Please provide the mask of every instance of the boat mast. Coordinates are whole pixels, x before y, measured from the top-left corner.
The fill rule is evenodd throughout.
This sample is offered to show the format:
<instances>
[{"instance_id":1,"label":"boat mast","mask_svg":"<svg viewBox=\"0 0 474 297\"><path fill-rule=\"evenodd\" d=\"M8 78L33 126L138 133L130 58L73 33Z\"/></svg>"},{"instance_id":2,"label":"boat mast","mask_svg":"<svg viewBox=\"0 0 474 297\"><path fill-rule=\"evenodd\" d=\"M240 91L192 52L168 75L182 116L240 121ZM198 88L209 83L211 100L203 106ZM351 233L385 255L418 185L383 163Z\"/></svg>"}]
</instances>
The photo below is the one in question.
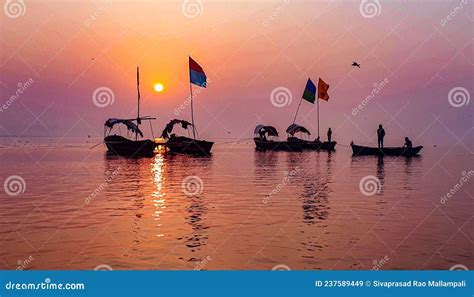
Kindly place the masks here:
<instances>
[{"instance_id":1,"label":"boat mast","mask_svg":"<svg viewBox=\"0 0 474 297\"><path fill-rule=\"evenodd\" d=\"M139 81L139 68L137 65L137 93L138 101L137 118L137 127L138 129L140 122L140 98ZM137 128L136 134L136 141L138 138L138 130Z\"/></svg>"},{"instance_id":2,"label":"boat mast","mask_svg":"<svg viewBox=\"0 0 474 297\"><path fill-rule=\"evenodd\" d=\"M317 121L318 135L318 139L320 136L320 128L319 113L319 98L316 98L317 102Z\"/></svg>"},{"instance_id":3,"label":"boat mast","mask_svg":"<svg viewBox=\"0 0 474 297\"><path fill-rule=\"evenodd\" d=\"M192 123L193 135L193 139L196 139L196 135L194 119L193 104L192 88L191 77L191 71L190 67L188 67L189 69L190 81L189 86L190 84L190 92L191 110L191 117Z\"/></svg>"},{"instance_id":4,"label":"boat mast","mask_svg":"<svg viewBox=\"0 0 474 297\"><path fill-rule=\"evenodd\" d=\"M293 124L295 124L296 118L302 101L302 98L301 98L299 103L294 117Z\"/></svg>"}]
</instances>

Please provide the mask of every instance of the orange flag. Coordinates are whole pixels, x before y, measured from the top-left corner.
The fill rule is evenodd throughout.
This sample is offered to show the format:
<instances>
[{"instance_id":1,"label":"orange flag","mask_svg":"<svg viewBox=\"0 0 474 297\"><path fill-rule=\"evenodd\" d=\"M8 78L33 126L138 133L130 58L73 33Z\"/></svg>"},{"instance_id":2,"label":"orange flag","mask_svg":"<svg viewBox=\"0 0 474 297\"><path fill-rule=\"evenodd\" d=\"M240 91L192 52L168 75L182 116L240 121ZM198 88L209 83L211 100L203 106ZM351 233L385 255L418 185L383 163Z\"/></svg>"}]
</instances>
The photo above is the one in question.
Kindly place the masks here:
<instances>
[{"instance_id":1,"label":"orange flag","mask_svg":"<svg viewBox=\"0 0 474 297\"><path fill-rule=\"evenodd\" d=\"M329 100L329 96L327 92L329 88L329 85L324 82L321 78L319 78L318 87L318 98L323 100L328 101Z\"/></svg>"}]
</instances>

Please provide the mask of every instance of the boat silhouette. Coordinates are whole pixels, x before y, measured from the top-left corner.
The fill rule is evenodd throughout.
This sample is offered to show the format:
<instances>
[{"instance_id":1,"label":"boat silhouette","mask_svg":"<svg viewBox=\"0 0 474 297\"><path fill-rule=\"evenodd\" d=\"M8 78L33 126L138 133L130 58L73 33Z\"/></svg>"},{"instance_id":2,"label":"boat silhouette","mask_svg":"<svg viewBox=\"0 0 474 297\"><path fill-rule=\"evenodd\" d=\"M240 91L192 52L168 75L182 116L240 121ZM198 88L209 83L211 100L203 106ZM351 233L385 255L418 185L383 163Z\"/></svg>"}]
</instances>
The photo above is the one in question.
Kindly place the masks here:
<instances>
[{"instance_id":1,"label":"boat silhouette","mask_svg":"<svg viewBox=\"0 0 474 297\"><path fill-rule=\"evenodd\" d=\"M410 147L386 147L382 148L370 147L356 145L351 141L351 146L354 156L370 155L387 156L416 156L421 150L424 146Z\"/></svg>"},{"instance_id":2,"label":"boat silhouette","mask_svg":"<svg viewBox=\"0 0 474 297\"><path fill-rule=\"evenodd\" d=\"M261 150L264 151L268 150L281 151L302 151L302 140L296 138L285 141L281 141L277 140L278 134L277 130L273 126L257 125L254 131L254 140L257 150Z\"/></svg>"}]
</instances>

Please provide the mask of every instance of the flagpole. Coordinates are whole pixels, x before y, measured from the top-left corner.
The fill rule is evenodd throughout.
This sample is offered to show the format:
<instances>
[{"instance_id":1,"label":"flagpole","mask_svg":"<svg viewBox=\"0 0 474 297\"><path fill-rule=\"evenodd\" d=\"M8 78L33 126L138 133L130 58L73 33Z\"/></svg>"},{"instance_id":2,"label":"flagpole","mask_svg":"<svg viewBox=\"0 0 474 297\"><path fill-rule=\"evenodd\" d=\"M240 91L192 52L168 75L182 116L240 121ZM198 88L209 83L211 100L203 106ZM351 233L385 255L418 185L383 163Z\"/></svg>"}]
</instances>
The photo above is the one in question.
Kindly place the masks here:
<instances>
[{"instance_id":1,"label":"flagpole","mask_svg":"<svg viewBox=\"0 0 474 297\"><path fill-rule=\"evenodd\" d=\"M302 98L301 98L299 103L294 117L293 124L295 124L296 118L302 101Z\"/></svg>"},{"instance_id":2,"label":"flagpole","mask_svg":"<svg viewBox=\"0 0 474 297\"><path fill-rule=\"evenodd\" d=\"M137 118L137 128L139 127L140 121L140 98L139 81L139 68L137 65L137 95L138 101ZM136 140L138 140L138 131L136 131Z\"/></svg>"},{"instance_id":3,"label":"flagpole","mask_svg":"<svg viewBox=\"0 0 474 297\"><path fill-rule=\"evenodd\" d=\"M317 118L318 134L318 139L320 136L320 128L319 113L319 98L315 99L317 100Z\"/></svg>"},{"instance_id":4,"label":"flagpole","mask_svg":"<svg viewBox=\"0 0 474 297\"><path fill-rule=\"evenodd\" d=\"M191 109L191 115L193 131L193 138L196 139L195 128L194 120L193 103L192 89L192 85L190 82L190 93Z\"/></svg>"}]
</instances>

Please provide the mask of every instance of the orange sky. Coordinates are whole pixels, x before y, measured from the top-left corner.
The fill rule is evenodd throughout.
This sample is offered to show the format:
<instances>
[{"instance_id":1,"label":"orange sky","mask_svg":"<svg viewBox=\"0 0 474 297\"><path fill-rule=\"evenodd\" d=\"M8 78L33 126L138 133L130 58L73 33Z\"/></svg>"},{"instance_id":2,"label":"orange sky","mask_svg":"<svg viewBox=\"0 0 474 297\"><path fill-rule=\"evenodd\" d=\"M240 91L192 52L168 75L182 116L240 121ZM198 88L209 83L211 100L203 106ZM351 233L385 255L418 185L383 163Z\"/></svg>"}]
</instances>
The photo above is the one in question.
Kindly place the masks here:
<instances>
[{"instance_id":1,"label":"orange sky","mask_svg":"<svg viewBox=\"0 0 474 297\"><path fill-rule=\"evenodd\" d=\"M401 142L402 137L407 135L422 141L453 141L456 137L467 143L472 127L472 103L457 108L449 104L448 93L455 87L463 87L473 94L473 2L466 4L443 25L443 20L463 1L381 1L376 16L369 18L362 16L360 2L296 1L80 1L73 3L62 1L25 1L21 17L10 17L1 13L0 49L0 79L1 105L15 94L19 83L31 79L35 82L5 109L0 112L0 135L70 137L101 136L103 122L109 117L129 117L136 104L135 72L138 64L141 72L142 114L156 116L155 133L161 130L165 123L176 116L175 111L189 96L187 56L191 55L204 69L210 81L209 87L196 96L196 122L202 138L251 137L255 123L275 125L282 134L291 122L308 76L316 82L320 76L330 85L330 102L321 102L321 129L333 128L335 138L345 144L353 139L363 143L371 142L378 124L386 124L388 142ZM298 122L316 132L315 106L303 102ZM93 104L92 95L100 87L110 88L114 95L114 103L101 108ZM273 90L279 87L287 88L291 93L291 102L282 107L273 106L270 96ZM355 116L352 110L373 92L374 86L385 80L389 81ZM152 91L155 81L165 84L165 92L159 94ZM185 107L178 117L189 120L189 108ZM354 69L350 66L353 60L361 62L362 69Z\"/></svg>"}]
</instances>

